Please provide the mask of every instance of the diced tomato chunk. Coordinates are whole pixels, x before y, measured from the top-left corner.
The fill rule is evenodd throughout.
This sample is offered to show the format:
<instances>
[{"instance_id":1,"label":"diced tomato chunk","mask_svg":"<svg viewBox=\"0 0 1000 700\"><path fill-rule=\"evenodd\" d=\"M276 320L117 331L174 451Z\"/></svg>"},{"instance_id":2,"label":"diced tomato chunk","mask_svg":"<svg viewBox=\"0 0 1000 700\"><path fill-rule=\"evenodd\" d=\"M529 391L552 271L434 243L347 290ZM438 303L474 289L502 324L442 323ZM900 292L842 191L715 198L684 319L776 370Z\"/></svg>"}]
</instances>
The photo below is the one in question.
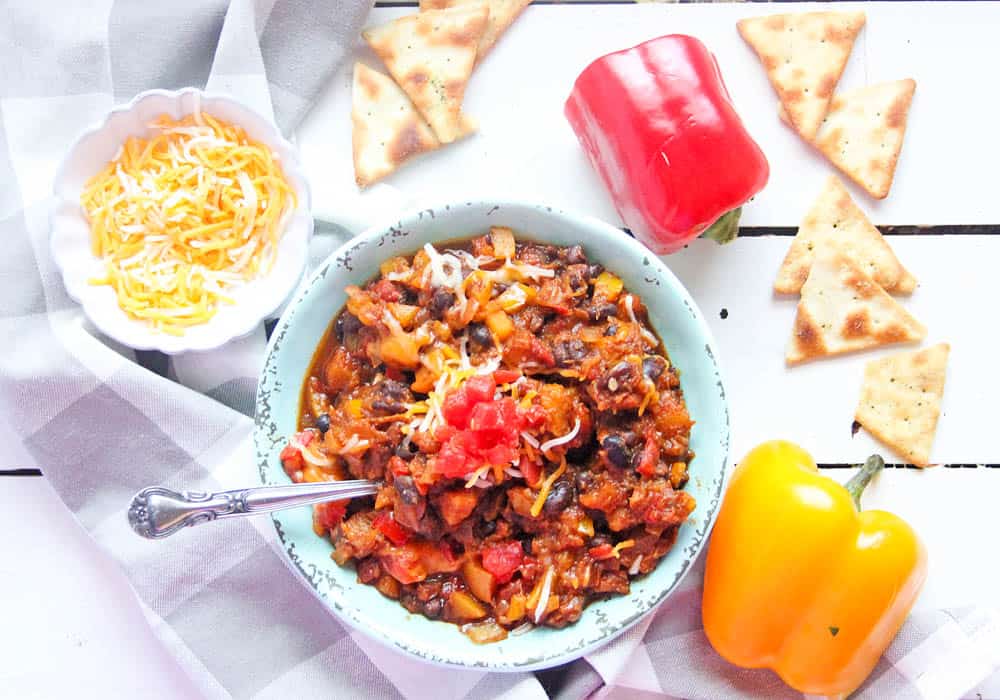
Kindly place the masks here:
<instances>
[{"instance_id":1,"label":"diced tomato chunk","mask_svg":"<svg viewBox=\"0 0 1000 700\"><path fill-rule=\"evenodd\" d=\"M540 462L530 459L526 456L522 455L520 459L518 467L525 479L528 485L535 486L539 483L542 472L542 466Z\"/></svg>"},{"instance_id":2,"label":"diced tomato chunk","mask_svg":"<svg viewBox=\"0 0 1000 700\"><path fill-rule=\"evenodd\" d=\"M529 348L529 354L541 364L551 367L555 365L555 359L551 349L543 342L538 338L533 336Z\"/></svg>"},{"instance_id":3,"label":"diced tomato chunk","mask_svg":"<svg viewBox=\"0 0 1000 700\"><path fill-rule=\"evenodd\" d=\"M373 522L373 526L389 539L392 543L398 546L402 545L409 541L410 535L405 529L396 522L391 513L383 511L378 514Z\"/></svg>"},{"instance_id":4,"label":"diced tomato chunk","mask_svg":"<svg viewBox=\"0 0 1000 700\"><path fill-rule=\"evenodd\" d=\"M511 370L499 369L493 372L493 378L496 384L505 384L514 382L522 376L520 372Z\"/></svg>"},{"instance_id":5,"label":"diced tomato chunk","mask_svg":"<svg viewBox=\"0 0 1000 700\"><path fill-rule=\"evenodd\" d=\"M381 279L372 286L370 292L375 296L385 302L397 302L402 298L402 294L395 284L391 280Z\"/></svg>"},{"instance_id":6,"label":"diced tomato chunk","mask_svg":"<svg viewBox=\"0 0 1000 700\"><path fill-rule=\"evenodd\" d=\"M398 456L394 455L389 459L388 466L389 470L394 474L398 476L401 475L408 475L410 472L409 465L402 459Z\"/></svg>"},{"instance_id":7,"label":"diced tomato chunk","mask_svg":"<svg viewBox=\"0 0 1000 700\"><path fill-rule=\"evenodd\" d=\"M636 470L639 474L650 477L654 476L660 453L656 440L650 437L646 441L642 451L639 463Z\"/></svg>"},{"instance_id":8,"label":"diced tomato chunk","mask_svg":"<svg viewBox=\"0 0 1000 700\"><path fill-rule=\"evenodd\" d=\"M539 427L545 423L547 419L546 413L543 407L537 404L533 404L525 409L519 409L519 415L523 424L526 426L535 428Z\"/></svg>"},{"instance_id":9,"label":"diced tomato chunk","mask_svg":"<svg viewBox=\"0 0 1000 700\"><path fill-rule=\"evenodd\" d=\"M304 460L299 449L290 445L286 445L282 450L279 456L281 462L287 474L294 479L296 472L301 472L305 466Z\"/></svg>"},{"instance_id":10,"label":"diced tomato chunk","mask_svg":"<svg viewBox=\"0 0 1000 700\"><path fill-rule=\"evenodd\" d=\"M341 521L346 513L348 501L334 501L319 503L314 506L314 522L324 530L330 529L338 525Z\"/></svg>"},{"instance_id":11,"label":"diced tomato chunk","mask_svg":"<svg viewBox=\"0 0 1000 700\"><path fill-rule=\"evenodd\" d=\"M449 477L465 476L484 466L510 464L517 456L517 449L521 427L516 405L509 396L498 400L481 401L474 404L465 421L465 429L438 430L436 436L443 444L435 459L435 471ZM474 388L473 393L486 390L485 384L479 389ZM493 383L492 377L488 377L489 381Z\"/></svg>"},{"instance_id":12,"label":"diced tomato chunk","mask_svg":"<svg viewBox=\"0 0 1000 700\"><path fill-rule=\"evenodd\" d=\"M524 555L521 543L515 539L509 542L485 546L482 551L482 560L483 568L493 575L498 583L502 584L508 582L520 566L523 560Z\"/></svg>"}]
</instances>

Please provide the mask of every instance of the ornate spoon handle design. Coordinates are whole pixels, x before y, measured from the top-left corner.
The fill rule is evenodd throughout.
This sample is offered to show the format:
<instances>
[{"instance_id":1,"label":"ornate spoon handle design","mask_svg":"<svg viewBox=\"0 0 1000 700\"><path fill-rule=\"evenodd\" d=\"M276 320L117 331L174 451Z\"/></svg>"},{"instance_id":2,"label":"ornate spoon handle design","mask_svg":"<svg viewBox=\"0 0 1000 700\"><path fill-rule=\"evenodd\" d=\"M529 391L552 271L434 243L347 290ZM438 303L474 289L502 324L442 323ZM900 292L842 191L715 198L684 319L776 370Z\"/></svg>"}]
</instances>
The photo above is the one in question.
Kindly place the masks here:
<instances>
[{"instance_id":1,"label":"ornate spoon handle design","mask_svg":"<svg viewBox=\"0 0 1000 700\"><path fill-rule=\"evenodd\" d=\"M160 486L146 487L134 497L128 511L128 520L134 531L144 537L152 539L164 538L183 528L223 518L258 514L334 500L340 500L375 494L377 489L375 482L364 480L296 484L242 489L214 493L192 492L179 492Z\"/></svg>"}]
</instances>

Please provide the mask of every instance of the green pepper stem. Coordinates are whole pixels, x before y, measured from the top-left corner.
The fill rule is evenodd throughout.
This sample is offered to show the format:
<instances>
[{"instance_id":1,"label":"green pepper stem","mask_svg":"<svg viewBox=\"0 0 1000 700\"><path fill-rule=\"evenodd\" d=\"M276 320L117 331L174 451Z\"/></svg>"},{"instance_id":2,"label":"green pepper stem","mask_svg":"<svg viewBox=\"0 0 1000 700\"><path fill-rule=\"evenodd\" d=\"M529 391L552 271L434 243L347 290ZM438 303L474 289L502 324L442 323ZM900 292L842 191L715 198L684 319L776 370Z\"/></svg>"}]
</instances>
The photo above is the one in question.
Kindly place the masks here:
<instances>
[{"instance_id":1,"label":"green pepper stem","mask_svg":"<svg viewBox=\"0 0 1000 700\"><path fill-rule=\"evenodd\" d=\"M701 237L712 239L721 244L729 243L737 237L739 229L739 222L741 214L741 207L737 207L721 216L707 229L701 234Z\"/></svg>"},{"instance_id":2,"label":"green pepper stem","mask_svg":"<svg viewBox=\"0 0 1000 700\"><path fill-rule=\"evenodd\" d=\"M845 484L845 488L850 495L857 509L861 511L861 505L860 500L862 493L871 480L885 465L883 458L878 455L873 455L868 458L864 464L860 466L860 470Z\"/></svg>"}]
</instances>

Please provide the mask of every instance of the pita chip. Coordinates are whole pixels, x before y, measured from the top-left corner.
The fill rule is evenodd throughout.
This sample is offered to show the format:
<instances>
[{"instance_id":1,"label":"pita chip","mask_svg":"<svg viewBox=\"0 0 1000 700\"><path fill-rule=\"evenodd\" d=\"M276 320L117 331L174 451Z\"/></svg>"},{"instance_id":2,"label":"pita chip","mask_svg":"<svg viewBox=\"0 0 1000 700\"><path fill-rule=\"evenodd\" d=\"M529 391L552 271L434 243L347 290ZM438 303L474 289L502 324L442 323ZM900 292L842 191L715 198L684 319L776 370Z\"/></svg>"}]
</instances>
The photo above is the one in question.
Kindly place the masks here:
<instances>
[{"instance_id":1,"label":"pita chip","mask_svg":"<svg viewBox=\"0 0 1000 700\"><path fill-rule=\"evenodd\" d=\"M926 329L846 255L836 250L820 252L814 261L802 290L792 334L786 353L786 363L795 364L819 358L895 343L920 341L926 334Z\"/></svg>"},{"instance_id":2,"label":"pita chip","mask_svg":"<svg viewBox=\"0 0 1000 700\"><path fill-rule=\"evenodd\" d=\"M866 366L864 382L854 419L868 431L914 465L922 467L928 466L943 396L947 363L950 347L946 342L916 351L902 353L869 362Z\"/></svg>"},{"instance_id":3,"label":"pita chip","mask_svg":"<svg viewBox=\"0 0 1000 700\"><path fill-rule=\"evenodd\" d=\"M898 81L883 83L836 95L831 101L828 112L814 139L815 146L839 169L877 199L885 198L890 190L906 129L908 113L916 85L912 78Z\"/></svg>"},{"instance_id":4,"label":"pita chip","mask_svg":"<svg viewBox=\"0 0 1000 700\"><path fill-rule=\"evenodd\" d=\"M496 42L500 36L510 26L531 0L486 0L489 8L489 15L486 28L479 42L477 49L477 64L484 57ZM420 0L420 11L450 8L465 5L475 4L483 0Z\"/></svg>"},{"instance_id":5,"label":"pita chip","mask_svg":"<svg viewBox=\"0 0 1000 700\"><path fill-rule=\"evenodd\" d=\"M405 94L391 78L360 63L355 63L352 96L352 147L356 182L361 187L367 187L398 169L404 162L421 153L437 149L441 144ZM463 116L463 135L474 132L476 124Z\"/></svg>"},{"instance_id":6,"label":"pita chip","mask_svg":"<svg viewBox=\"0 0 1000 700\"><path fill-rule=\"evenodd\" d=\"M815 256L821 251L833 246L850 258L886 291L907 294L915 289L916 279L903 267L882 235L853 201L845 187L836 176L830 176L821 192L802 222L778 273L774 286L776 292L784 294L798 293L806 279Z\"/></svg>"},{"instance_id":7,"label":"pita chip","mask_svg":"<svg viewBox=\"0 0 1000 700\"><path fill-rule=\"evenodd\" d=\"M449 143L462 136L463 130L460 112L466 86L474 65L478 43L486 27L489 11L485 1L444 10L432 10L404 17L363 32L364 38L385 64L394 79L410 98L413 104L430 126L440 143Z\"/></svg>"},{"instance_id":8,"label":"pita chip","mask_svg":"<svg viewBox=\"0 0 1000 700\"><path fill-rule=\"evenodd\" d=\"M815 12L772 15L739 20L737 27L742 37L757 53L778 96L793 126L807 141L811 141L819 128L851 52L856 36L865 23L865 14L861 12Z\"/></svg>"}]
</instances>

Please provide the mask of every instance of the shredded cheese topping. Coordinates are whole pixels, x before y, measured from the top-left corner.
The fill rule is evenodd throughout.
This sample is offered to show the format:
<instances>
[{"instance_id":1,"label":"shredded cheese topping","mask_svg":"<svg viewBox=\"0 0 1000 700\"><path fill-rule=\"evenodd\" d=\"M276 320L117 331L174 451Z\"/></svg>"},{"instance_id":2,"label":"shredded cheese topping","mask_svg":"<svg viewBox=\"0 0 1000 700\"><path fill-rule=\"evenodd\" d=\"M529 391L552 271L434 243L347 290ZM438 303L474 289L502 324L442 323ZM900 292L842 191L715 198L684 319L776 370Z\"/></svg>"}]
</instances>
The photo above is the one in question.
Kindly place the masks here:
<instances>
[{"instance_id":1,"label":"shredded cheese topping","mask_svg":"<svg viewBox=\"0 0 1000 700\"><path fill-rule=\"evenodd\" d=\"M575 420L574 426L570 432L560 437L551 439L541 444L539 448L544 454L554 447L571 442L578 434L581 425L578 416Z\"/></svg>"},{"instance_id":2,"label":"shredded cheese topping","mask_svg":"<svg viewBox=\"0 0 1000 700\"><path fill-rule=\"evenodd\" d=\"M643 326L636 318L633 308L633 298L631 294L627 294L624 300L625 306L631 322L639 326L640 331L645 340L654 346L658 344L656 336Z\"/></svg>"},{"instance_id":3,"label":"shredded cheese topping","mask_svg":"<svg viewBox=\"0 0 1000 700\"><path fill-rule=\"evenodd\" d=\"M546 613L551 592L552 581L554 577L554 566L550 565L547 570L538 601L535 608L534 615L534 620L535 624L539 624Z\"/></svg>"},{"instance_id":4,"label":"shredded cheese topping","mask_svg":"<svg viewBox=\"0 0 1000 700\"><path fill-rule=\"evenodd\" d=\"M331 458L320 455L305 445L294 436L289 439L289 444L293 447L299 450L304 461L312 466L321 467L329 467L334 465L335 461Z\"/></svg>"},{"instance_id":5,"label":"shredded cheese topping","mask_svg":"<svg viewBox=\"0 0 1000 700\"><path fill-rule=\"evenodd\" d=\"M612 550L612 555L616 558L620 558L620 554L621 550L629 548L635 546L635 541L632 539L627 539L615 545Z\"/></svg>"},{"instance_id":6,"label":"shredded cheese topping","mask_svg":"<svg viewBox=\"0 0 1000 700\"><path fill-rule=\"evenodd\" d=\"M210 321L222 303L234 303L225 292L271 270L282 230L295 208L297 199L271 149L250 139L242 129L199 112L176 121L165 114L150 125L156 131L150 139L129 138L112 161L85 185L80 201L91 227L92 252L105 262L105 276L91 280L91 284L112 286L121 308L132 318L146 321L160 331L180 336L187 327Z\"/></svg>"}]
</instances>

